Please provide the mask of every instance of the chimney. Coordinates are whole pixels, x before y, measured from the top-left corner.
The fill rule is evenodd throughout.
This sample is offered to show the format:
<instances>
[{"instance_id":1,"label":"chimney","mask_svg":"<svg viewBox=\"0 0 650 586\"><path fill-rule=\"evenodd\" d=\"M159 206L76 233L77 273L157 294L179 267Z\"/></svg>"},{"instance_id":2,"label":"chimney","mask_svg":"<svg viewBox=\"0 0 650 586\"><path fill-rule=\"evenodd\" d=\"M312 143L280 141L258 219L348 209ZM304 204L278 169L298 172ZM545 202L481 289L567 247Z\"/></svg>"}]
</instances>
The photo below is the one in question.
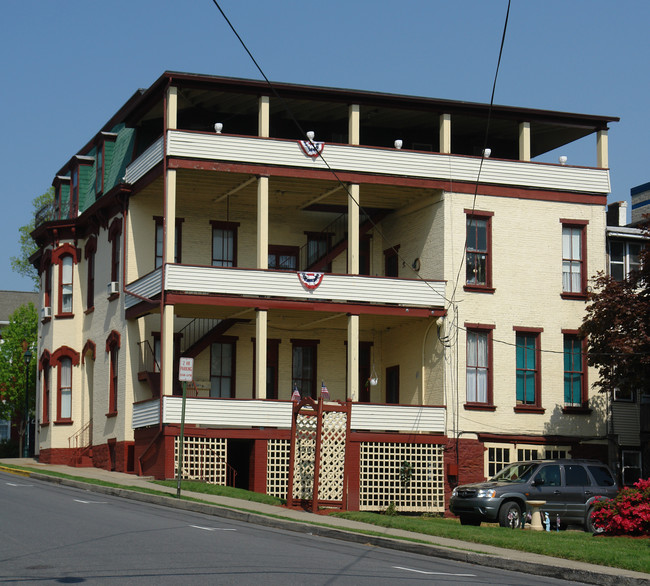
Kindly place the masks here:
<instances>
[{"instance_id":1,"label":"chimney","mask_svg":"<svg viewBox=\"0 0 650 586\"><path fill-rule=\"evenodd\" d=\"M607 225L610 226L622 227L627 225L627 202L623 201L617 201L619 202L614 202L608 205L607 210Z\"/></svg>"}]
</instances>

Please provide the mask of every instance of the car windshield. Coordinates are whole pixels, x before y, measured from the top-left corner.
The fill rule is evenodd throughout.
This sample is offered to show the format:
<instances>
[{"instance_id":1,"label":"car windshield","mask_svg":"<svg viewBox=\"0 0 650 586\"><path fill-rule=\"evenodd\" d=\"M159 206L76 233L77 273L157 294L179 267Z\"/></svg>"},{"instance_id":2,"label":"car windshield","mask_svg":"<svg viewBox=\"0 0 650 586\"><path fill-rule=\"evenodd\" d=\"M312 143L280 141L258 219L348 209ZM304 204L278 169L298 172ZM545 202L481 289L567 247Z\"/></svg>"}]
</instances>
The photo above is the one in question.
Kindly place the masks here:
<instances>
[{"instance_id":1,"label":"car windshield","mask_svg":"<svg viewBox=\"0 0 650 586\"><path fill-rule=\"evenodd\" d=\"M535 463L514 463L501 470L498 474L493 477L490 481L503 482L510 482L523 483L528 481L539 465Z\"/></svg>"}]
</instances>

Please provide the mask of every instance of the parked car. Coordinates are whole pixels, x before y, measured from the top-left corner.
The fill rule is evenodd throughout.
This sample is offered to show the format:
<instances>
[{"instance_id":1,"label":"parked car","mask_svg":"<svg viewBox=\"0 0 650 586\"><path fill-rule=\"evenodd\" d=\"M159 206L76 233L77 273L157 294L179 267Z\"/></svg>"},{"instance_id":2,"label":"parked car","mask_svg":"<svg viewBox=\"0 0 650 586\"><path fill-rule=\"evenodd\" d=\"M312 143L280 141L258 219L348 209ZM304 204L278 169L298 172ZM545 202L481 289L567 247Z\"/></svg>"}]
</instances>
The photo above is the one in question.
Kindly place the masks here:
<instances>
[{"instance_id":1,"label":"parked car","mask_svg":"<svg viewBox=\"0 0 650 586\"><path fill-rule=\"evenodd\" d=\"M561 525L581 525L588 531L596 532L590 520L593 504L598 500L615 497L618 491L615 479L609 468L598 460L564 459L560 460L539 460L511 463L489 481L459 486L453 490L450 505L451 512L460 518L461 525L478 525L482 522L498 522L502 526L520 527L529 500L547 501L539 510L548 513L554 525L559 515Z\"/></svg>"}]
</instances>

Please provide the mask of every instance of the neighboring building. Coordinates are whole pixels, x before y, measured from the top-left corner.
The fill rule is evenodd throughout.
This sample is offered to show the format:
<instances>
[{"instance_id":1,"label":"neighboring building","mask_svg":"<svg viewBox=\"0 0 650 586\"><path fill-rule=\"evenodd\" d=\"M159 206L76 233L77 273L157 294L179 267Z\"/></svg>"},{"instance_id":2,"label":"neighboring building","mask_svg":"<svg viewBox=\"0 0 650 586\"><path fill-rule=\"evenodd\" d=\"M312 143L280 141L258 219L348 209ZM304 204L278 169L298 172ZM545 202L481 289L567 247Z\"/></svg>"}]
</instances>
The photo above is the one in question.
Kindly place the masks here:
<instances>
[{"instance_id":1,"label":"neighboring building","mask_svg":"<svg viewBox=\"0 0 650 586\"><path fill-rule=\"evenodd\" d=\"M2 335L2 331L10 322L11 315L20 307L29 303L33 303L35 307L39 307L39 294L35 292L13 291L0 291L0 344L3 344ZM13 438L17 441L19 436L18 423L0 419L0 442L6 441ZM0 401L1 399L1 389L0 391Z\"/></svg>"},{"instance_id":2,"label":"neighboring building","mask_svg":"<svg viewBox=\"0 0 650 586\"><path fill-rule=\"evenodd\" d=\"M610 431L613 440L611 460L617 465L620 483L629 486L640 478L650 477L650 385L643 389L637 389L636 392L616 390L612 398L610 421ZM623 280L633 270L640 268L640 254L647 241L647 235L640 226L645 222L640 210L646 209L645 214L650 214L650 183L632 189L632 223L627 224L627 202L621 201L608 205L607 226L608 274L616 280Z\"/></svg>"},{"instance_id":3,"label":"neighboring building","mask_svg":"<svg viewBox=\"0 0 650 586\"><path fill-rule=\"evenodd\" d=\"M139 90L55 176L56 204L41 214L33 235L40 247L33 259L42 276L39 360L39 448L42 461L77 463L172 478L181 420L179 357L195 358L185 419L184 475L276 494L309 500L314 477L319 483L318 502L355 509L444 510L445 496L457 482L480 480L516 458L607 456L606 406L592 388L583 345L578 336L590 277L605 268L605 208L609 185L606 130L614 118L489 105L358 91L283 84L269 85L256 81L167 72L146 90ZM590 135L595 135L597 167L539 163L533 158ZM330 399L322 413L305 407L293 418L292 394L318 398L326 385ZM482 157L487 117L492 158Z\"/></svg>"}]
</instances>

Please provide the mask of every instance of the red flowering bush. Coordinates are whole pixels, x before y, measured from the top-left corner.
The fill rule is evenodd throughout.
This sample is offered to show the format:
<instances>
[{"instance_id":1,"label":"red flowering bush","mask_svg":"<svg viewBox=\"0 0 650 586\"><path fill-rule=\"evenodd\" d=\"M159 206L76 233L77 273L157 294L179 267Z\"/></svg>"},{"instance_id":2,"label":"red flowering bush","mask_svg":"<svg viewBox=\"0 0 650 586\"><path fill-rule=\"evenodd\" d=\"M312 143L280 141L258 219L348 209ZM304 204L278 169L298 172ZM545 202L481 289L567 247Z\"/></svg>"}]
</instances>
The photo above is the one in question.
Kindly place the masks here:
<instances>
[{"instance_id":1,"label":"red flowering bush","mask_svg":"<svg viewBox=\"0 0 650 586\"><path fill-rule=\"evenodd\" d=\"M650 536L650 479L640 480L631 487L622 489L615 498L601 501L595 504L591 519L594 526L601 532L608 535L617 535Z\"/></svg>"}]
</instances>

